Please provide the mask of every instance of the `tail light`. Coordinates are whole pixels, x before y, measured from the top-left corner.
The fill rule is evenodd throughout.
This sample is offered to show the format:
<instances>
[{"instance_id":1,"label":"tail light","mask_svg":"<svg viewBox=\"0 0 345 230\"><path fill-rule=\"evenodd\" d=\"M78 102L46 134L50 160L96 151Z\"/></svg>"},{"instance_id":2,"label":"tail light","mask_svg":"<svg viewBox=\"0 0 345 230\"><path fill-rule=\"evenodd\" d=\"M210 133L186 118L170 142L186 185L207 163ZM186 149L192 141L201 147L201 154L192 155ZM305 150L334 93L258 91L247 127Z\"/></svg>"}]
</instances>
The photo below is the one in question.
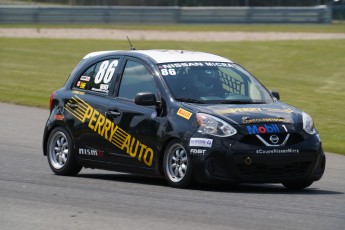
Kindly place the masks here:
<instances>
[{"instance_id":1,"label":"tail light","mask_svg":"<svg viewBox=\"0 0 345 230\"><path fill-rule=\"evenodd\" d=\"M53 92L50 97L49 109L51 112L52 108L52 104L55 94L55 92Z\"/></svg>"}]
</instances>

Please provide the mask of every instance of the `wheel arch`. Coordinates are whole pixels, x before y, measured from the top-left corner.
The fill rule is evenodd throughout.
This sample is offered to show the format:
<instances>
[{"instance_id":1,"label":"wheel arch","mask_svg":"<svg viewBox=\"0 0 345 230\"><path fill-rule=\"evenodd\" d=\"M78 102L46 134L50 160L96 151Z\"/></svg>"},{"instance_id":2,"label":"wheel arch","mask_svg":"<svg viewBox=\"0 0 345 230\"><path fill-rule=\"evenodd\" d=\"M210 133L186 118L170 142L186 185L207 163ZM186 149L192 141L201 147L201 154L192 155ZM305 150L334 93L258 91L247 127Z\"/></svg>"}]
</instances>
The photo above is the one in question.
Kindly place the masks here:
<instances>
[{"instance_id":1,"label":"wheel arch","mask_svg":"<svg viewBox=\"0 0 345 230\"><path fill-rule=\"evenodd\" d=\"M73 148L75 148L75 142L70 130L65 122L61 121L54 121L54 122L50 124L49 128L47 129L46 130L43 140L43 155L46 156L47 156L47 143L50 136L52 132L55 128L60 127L64 128L68 133L73 142Z\"/></svg>"},{"instance_id":2,"label":"wheel arch","mask_svg":"<svg viewBox=\"0 0 345 230\"><path fill-rule=\"evenodd\" d=\"M161 148L160 152L158 156L158 169L160 174L163 175L164 175L163 165L164 155L167 148L170 143L175 140L179 141L180 139L177 137L169 137L164 143Z\"/></svg>"}]
</instances>

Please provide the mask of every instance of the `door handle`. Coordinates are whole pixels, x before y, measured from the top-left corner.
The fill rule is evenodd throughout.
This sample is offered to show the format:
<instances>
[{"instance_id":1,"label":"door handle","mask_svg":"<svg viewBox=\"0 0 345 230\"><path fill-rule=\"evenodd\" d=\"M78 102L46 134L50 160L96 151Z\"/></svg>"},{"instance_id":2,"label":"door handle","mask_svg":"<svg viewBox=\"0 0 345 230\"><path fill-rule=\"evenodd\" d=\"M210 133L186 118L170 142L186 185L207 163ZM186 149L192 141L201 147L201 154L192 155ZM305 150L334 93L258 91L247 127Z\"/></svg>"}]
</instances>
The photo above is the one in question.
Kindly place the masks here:
<instances>
[{"instance_id":1,"label":"door handle","mask_svg":"<svg viewBox=\"0 0 345 230\"><path fill-rule=\"evenodd\" d=\"M113 116L117 116L121 115L121 113L117 111L110 110L109 109L108 114Z\"/></svg>"}]
</instances>

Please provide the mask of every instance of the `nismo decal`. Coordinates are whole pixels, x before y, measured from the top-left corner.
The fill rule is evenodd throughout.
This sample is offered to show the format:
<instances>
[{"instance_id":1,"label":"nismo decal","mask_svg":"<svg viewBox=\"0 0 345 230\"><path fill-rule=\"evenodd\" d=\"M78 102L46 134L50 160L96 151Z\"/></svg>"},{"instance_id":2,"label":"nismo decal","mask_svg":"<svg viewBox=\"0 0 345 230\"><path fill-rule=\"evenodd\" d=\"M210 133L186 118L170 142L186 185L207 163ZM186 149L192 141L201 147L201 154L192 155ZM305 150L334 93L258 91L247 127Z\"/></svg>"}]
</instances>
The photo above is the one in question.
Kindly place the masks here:
<instances>
[{"instance_id":1,"label":"nismo decal","mask_svg":"<svg viewBox=\"0 0 345 230\"><path fill-rule=\"evenodd\" d=\"M152 149L144 144L116 125L110 120L100 113L95 109L79 97L75 95L64 107L69 113L83 123L87 123L89 128L100 135L115 146L121 150L125 150L127 154L134 158L136 158L140 161L143 161L147 166L151 166L153 161L154 153ZM78 106L74 109L72 109L71 104Z\"/></svg>"}]
</instances>

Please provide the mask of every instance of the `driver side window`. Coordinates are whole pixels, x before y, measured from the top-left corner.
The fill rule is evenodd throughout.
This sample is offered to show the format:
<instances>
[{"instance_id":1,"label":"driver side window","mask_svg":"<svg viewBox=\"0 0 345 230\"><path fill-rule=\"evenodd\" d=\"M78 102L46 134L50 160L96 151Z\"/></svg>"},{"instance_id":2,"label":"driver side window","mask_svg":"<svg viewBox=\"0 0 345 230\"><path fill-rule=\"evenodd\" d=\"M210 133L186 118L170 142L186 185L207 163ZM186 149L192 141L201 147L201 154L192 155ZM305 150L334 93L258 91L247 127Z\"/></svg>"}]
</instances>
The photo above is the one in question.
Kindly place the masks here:
<instances>
[{"instance_id":1,"label":"driver side window","mask_svg":"<svg viewBox=\"0 0 345 230\"><path fill-rule=\"evenodd\" d=\"M128 60L125 67L122 77L119 90L118 97L125 98L133 101L137 93L142 92L150 92L156 95L157 89L154 80L153 76L151 74L143 64L134 61Z\"/></svg>"}]
</instances>

